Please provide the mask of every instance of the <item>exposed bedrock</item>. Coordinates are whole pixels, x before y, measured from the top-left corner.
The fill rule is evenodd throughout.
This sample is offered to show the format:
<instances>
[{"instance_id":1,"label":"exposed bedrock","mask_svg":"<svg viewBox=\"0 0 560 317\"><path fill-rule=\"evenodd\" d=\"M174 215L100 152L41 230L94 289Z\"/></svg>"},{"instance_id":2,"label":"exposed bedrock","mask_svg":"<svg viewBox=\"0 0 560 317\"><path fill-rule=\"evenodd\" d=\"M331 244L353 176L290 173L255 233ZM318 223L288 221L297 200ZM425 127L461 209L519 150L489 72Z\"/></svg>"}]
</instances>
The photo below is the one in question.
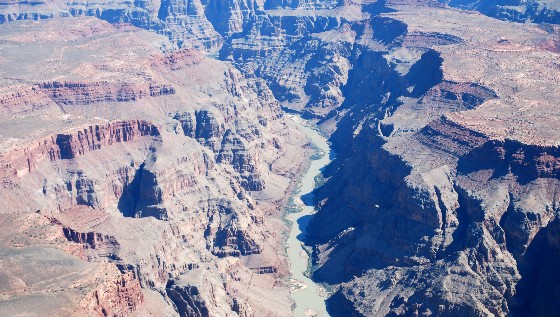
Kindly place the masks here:
<instances>
[{"instance_id":1,"label":"exposed bedrock","mask_svg":"<svg viewBox=\"0 0 560 317\"><path fill-rule=\"evenodd\" d=\"M59 47L77 53L60 55L65 69L43 67L43 72L30 80L17 55L10 55L4 64L23 71L11 75L10 85L2 88L0 99L0 120L11 120L13 114L22 119L22 131L3 125L0 179L0 195L10 206L1 222L10 228L0 240L9 250L38 245L49 250L63 250L83 269L55 281L52 288L28 290L41 297L36 303L52 303L54 315L79 308L79 315L96 314L102 315L231 316L289 315L291 305L286 281L289 271L282 244L285 227L281 220L282 209L308 152L305 138L283 114L270 89L262 79L246 77L229 64L205 57L203 53L187 49L163 53L169 49L166 38L127 26L115 26L97 19L83 17L2 25L2 37L21 32L35 38L31 43L8 42L16 51L23 47L35 52L39 46ZM204 7L194 3L164 4L169 10L189 15L204 15ZM41 253L34 252L29 259L29 274L35 274L42 262ZM169 22L175 17L165 9L160 13ZM157 16L159 3L151 2L152 9ZM51 60L52 55L45 53L37 57ZM27 294L14 293L14 301ZM112 47L106 41L123 45ZM0 315L6 306L0 305Z\"/></svg>"},{"instance_id":2,"label":"exposed bedrock","mask_svg":"<svg viewBox=\"0 0 560 317\"><path fill-rule=\"evenodd\" d=\"M101 285L80 302L81 309L76 312L79 314L93 314L97 316L102 316L121 317L128 316L136 311L144 302L145 298L138 280L133 272L125 272L120 276L112 280L106 282Z\"/></svg>"},{"instance_id":3,"label":"exposed bedrock","mask_svg":"<svg viewBox=\"0 0 560 317\"><path fill-rule=\"evenodd\" d=\"M140 138L145 137L158 138L160 134L157 128L152 124L148 122L140 120L131 120L94 125L74 132L57 134L46 139L31 143L22 149L5 154L2 159L14 170L19 174L32 173L37 163L44 161L70 160L83 155L86 153L104 148L113 144L120 143L133 142Z\"/></svg>"},{"instance_id":4,"label":"exposed bedrock","mask_svg":"<svg viewBox=\"0 0 560 317\"><path fill-rule=\"evenodd\" d=\"M153 31L167 36L173 44L179 47L195 47L202 50L214 50L220 47L223 41L222 37L208 20L204 12L204 6L200 0L179 1L174 0L149 1L141 0L132 2L126 1L118 1L110 3L98 2L83 2L79 1L64 3L58 3L54 1L41 1L25 7L18 6L21 1L11 1L4 6L0 12L0 24L21 20L39 20L64 17L92 16L115 24L124 23L129 23L137 27Z\"/></svg>"},{"instance_id":5,"label":"exposed bedrock","mask_svg":"<svg viewBox=\"0 0 560 317\"><path fill-rule=\"evenodd\" d=\"M145 163L141 163L135 172L132 180L125 179L122 193L119 199L118 206L124 217L148 217L152 216L157 219L164 220L168 218L167 212L165 208L160 206L163 202L163 193L154 173L145 167Z\"/></svg>"},{"instance_id":6,"label":"exposed bedrock","mask_svg":"<svg viewBox=\"0 0 560 317\"><path fill-rule=\"evenodd\" d=\"M386 71L389 67L377 69L378 63L372 60L375 56L382 60L387 48L398 46L407 34L407 25L394 19L376 16L360 19L353 15L336 14L327 10L319 15L310 15L300 10L288 15L260 15L247 31L226 41L220 55L223 59L230 59L249 76L255 76L265 79L279 101L289 108L300 112L308 118L319 118L332 117L343 102L352 107L353 101L344 99L362 91L356 87L350 92L344 87L353 87L357 82L351 80L351 71L366 73L370 72L368 79L384 78L386 85L399 85L385 76L378 76L380 72ZM436 52L434 59L428 55L422 60L423 64L418 66L419 71L426 71L432 66L439 67ZM255 36L261 41L255 46ZM371 105L376 100L369 100ZM369 83L362 81L365 86Z\"/></svg>"},{"instance_id":7,"label":"exposed bedrock","mask_svg":"<svg viewBox=\"0 0 560 317\"><path fill-rule=\"evenodd\" d=\"M79 232L74 230L70 228L63 228L63 232L65 237L70 241L86 245L90 248L94 249L98 249L106 245L109 246L118 247L118 243L114 237L94 232Z\"/></svg>"},{"instance_id":8,"label":"exposed bedrock","mask_svg":"<svg viewBox=\"0 0 560 317\"><path fill-rule=\"evenodd\" d=\"M331 139L338 157L324 172L326 183L316 191L316 203L319 210L309 224L307 244L315 245L313 275L317 280L341 286L328 301L329 311L336 316L398 316L421 315L456 316L507 315L535 298L527 295L527 282L523 285L523 259L540 232L556 215L558 179L557 146L537 146L508 139L500 140L469 127L446 113L475 109L488 101L500 98L497 92L479 84L445 80L442 56L436 50L424 49L404 71L387 61L387 55L354 44L354 51L346 85L342 89L346 98L339 109L347 112L334 112L321 121L327 125L330 118L340 118ZM428 35L415 32L401 37L389 37L389 45L427 45L422 37ZM426 116L416 129L407 128L410 107ZM428 40L461 43L460 39L432 34ZM393 119L404 112L405 123ZM469 298L455 295L469 290ZM536 277L526 275L525 279L535 283Z\"/></svg>"},{"instance_id":9,"label":"exposed bedrock","mask_svg":"<svg viewBox=\"0 0 560 317\"><path fill-rule=\"evenodd\" d=\"M516 21L547 21L559 19L548 1L392 1L239 0L74 1L0 1L1 90L0 95L0 196L7 206L0 220L0 265L10 271L19 254L26 252L26 272L0 273L10 284L4 300L16 302L32 293L34 307L55 306L55 316L63 310L109 316L139 315L194 316L290 316L290 301L287 282L290 272L283 246L285 230L281 217L309 147L303 135L282 114L281 106L316 122L329 136L338 157L323 171L322 186L315 193L316 213L309 224L306 244L313 248L311 275L334 291L327 303L332 316L554 316L557 310L559 255L560 152L556 130L542 131L556 123L558 26L508 23L471 12L449 8L442 3ZM218 59L208 58L191 47L218 54ZM44 260L58 264L44 271ZM26 273L42 283L35 287Z\"/></svg>"},{"instance_id":10,"label":"exposed bedrock","mask_svg":"<svg viewBox=\"0 0 560 317\"><path fill-rule=\"evenodd\" d=\"M106 82L95 83L78 82L52 82L48 83L43 83L37 86L57 103L65 105L80 105L101 102L118 102L133 101L148 97L158 97L156 96L175 94L175 89L170 85L142 84L110 83Z\"/></svg>"},{"instance_id":11,"label":"exposed bedrock","mask_svg":"<svg viewBox=\"0 0 560 317\"><path fill-rule=\"evenodd\" d=\"M316 194L320 209L309 225L309 243L320 244L314 255L315 268L314 275L318 280L341 285L340 290L329 300L332 314L350 314L403 316L433 312L446 316L474 316L489 314L503 316L521 309L531 309L535 313L550 317L550 311L532 295L527 285L543 284L543 289L550 289L555 282L545 282L531 271L551 270L555 262L524 264L529 260L529 252L546 252L554 231L554 223L549 222L556 217L558 200L557 147L546 148L509 141L496 141L468 130L443 118L429 125L431 140L439 145L435 150L449 157L439 167L422 172L420 167L411 167L403 156L390 153L376 124L364 125L346 153L339 153L337 160L343 160L325 175L331 179ZM473 298L452 297L451 293L468 289ZM424 141L428 130L424 129L415 136ZM526 308L530 301L535 308ZM543 268L530 270L529 266ZM456 166L456 173L450 167Z\"/></svg>"},{"instance_id":12,"label":"exposed bedrock","mask_svg":"<svg viewBox=\"0 0 560 317\"><path fill-rule=\"evenodd\" d=\"M560 13L557 6L555 6L553 2L533 0L525 1L514 0L498 1L500 2L484 0L482 1L464 0L438 0L438 1L454 7L471 10L475 10L489 16L504 20L519 22L532 21L538 23L549 23L556 24L560 23Z\"/></svg>"},{"instance_id":13,"label":"exposed bedrock","mask_svg":"<svg viewBox=\"0 0 560 317\"><path fill-rule=\"evenodd\" d=\"M411 193L404 180L412 169L397 157L380 148L384 142L373 129L365 126L353 144L363 144L352 149L352 155L344 166L347 174L339 178L338 182L327 183L326 187L319 190L317 200L322 204L320 212L311 221L309 228L310 238L312 242L329 245L332 241L332 247L327 247L329 255L314 275L318 278L333 282L346 280L368 268L389 265L405 265L401 261L415 262L412 257L425 253L430 244L410 244L409 241L419 241L421 237L439 227L439 223L428 210L417 208L426 198L420 193ZM403 207L407 209L413 207L414 211L402 214L387 212L389 210L399 211ZM414 229L405 231L397 230L405 224ZM382 250L392 250L388 255ZM377 222L373 219L384 219ZM408 260L403 259L408 254Z\"/></svg>"},{"instance_id":14,"label":"exposed bedrock","mask_svg":"<svg viewBox=\"0 0 560 317\"><path fill-rule=\"evenodd\" d=\"M186 285L176 285L171 279L166 286L166 293L174 304L181 317L210 317L209 312L205 302L196 286Z\"/></svg>"},{"instance_id":15,"label":"exposed bedrock","mask_svg":"<svg viewBox=\"0 0 560 317\"><path fill-rule=\"evenodd\" d=\"M520 267L521 279L516 287L516 294L511 301L512 309L512 316L555 316L558 312L559 307L556 300L560 295L558 288L559 281L557 272L560 268L560 247L558 243L558 237L560 234L560 220L556 218L538 232L524 255L520 260Z\"/></svg>"},{"instance_id":16,"label":"exposed bedrock","mask_svg":"<svg viewBox=\"0 0 560 317\"><path fill-rule=\"evenodd\" d=\"M248 235L246 232L236 228L220 228L215 235L214 242L214 252L218 257L231 256L244 256L252 254L257 254L261 253L260 248Z\"/></svg>"},{"instance_id":17,"label":"exposed bedrock","mask_svg":"<svg viewBox=\"0 0 560 317\"><path fill-rule=\"evenodd\" d=\"M257 14L263 14L261 1L249 0L244 0L240 1L236 0L209 0L205 8L205 15L212 24L215 30L222 35L227 37L245 30L249 24L255 20Z\"/></svg>"},{"instance_id":18,"label":"exposed bedrock","mask_svg":"<svg viewBox=\"0 0 560 317\"><path fill-rule=\"evenodd\" d=\"M515 175L520 184L526 184L539 178L560 178L560 148L555 146L546 147L548 146L529 145L523 144L517 141L507 139L504 141L489 141L471 151L466 155L462 156L458 163L458 173L469 174L477 170L491 169L495 171L494 177L498 177L508 173Z\"/></svg>"},{"instance_id":19,"label":"exposed bedrock","mask_svg":"<svg viewBox=\"0 0 560 317\"><path fill-rule=\"evenodd\" d=\"M219 149L219 141L225 131L223 115L204 110L193 113L176 114L174 118L180 122L183 130L184 135L196 139L203 145L209 146L213 150Z\"/></svg>"}]
</instances>

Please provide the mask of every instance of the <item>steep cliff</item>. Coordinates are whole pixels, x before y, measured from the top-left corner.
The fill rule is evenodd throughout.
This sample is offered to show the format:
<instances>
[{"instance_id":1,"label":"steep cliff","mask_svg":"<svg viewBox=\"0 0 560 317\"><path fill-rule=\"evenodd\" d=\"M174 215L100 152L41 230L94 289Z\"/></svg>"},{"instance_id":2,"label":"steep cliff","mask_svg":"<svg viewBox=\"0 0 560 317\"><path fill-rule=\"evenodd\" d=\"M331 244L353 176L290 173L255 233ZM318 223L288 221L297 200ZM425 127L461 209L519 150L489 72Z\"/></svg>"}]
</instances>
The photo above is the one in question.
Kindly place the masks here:
<instances>
[{"instance_id":1,"label":"steep cliff","mask_svg":"<svg viewBox=\"0 0 560 317\"><path fill-rule=\"evenodd\" d=\"M2 40L2 106L0 196L6 204L2 225L9 227L0 238L6 261L13 261L18 250L25 250L29 269L10 271L0 314L11 314L12 303L19 301L38 303L26 305L26 311L37 314L44 305L54 315L70 312L77 315L122 316L132 315L235 316L287 315L291 309L287 281L288 268L281 241L286 227L281 220L282 207L306 154L300 150L307 141L285 118L267 86L259 79L247 79L229 64L204 57L202 53L192 50L164 51L171 44L165 37L128 27L115 26L94 18L75 18L2 24L2 37L18 39L13 41ZM43 281L44 255L61 251L73 255L59 268L70 270L58 279L49 280L44 289L34 285L32 275ZM183 14L203 14L195 4L185 4ZM17 126L9 126L14 117L18 115ZM59 55L58 48L72 53Z\"/></svg>"},{"instance_id":2,"label":"steep cliff","mask_svg":"<svg viewBox=\"0 0 560 317\"><path fill-rule=\"evenodd\" d=\"M330 135L338 157L324 172L325 183L316 193L317 213L310 222L307 244L314 247L313 278L330 285L336 291L329 300L329 309L333 315L397 316L408 315L469 316L489 315L502 316L517 312L535 298L526 293L528 283L539 283L535 274L525 278L528 282L518 284L528 272L522 258L534 236L556 217L557 158L557 134L548 128L555 125L554 102L558 89L541 89L537 94L533 80L555 88L557 72L550 62L556 58L553 47L554 27L517 25L446 7L431 1L396 1L359 5L322 3L322 8L307 4L274 2L265 3L268 15L259 15L247 33L227 39L219 57L231 60L247 75L263 78L282 105L315 120ZM547 313L541 304L534 314ZM534 16L527 10L524 20ZM504 10L517 10L504 5Z\"/></svg>"},{"instance_id":3,"label":"steep cliff","mask_svg":"<svg viewBox=\"0 0 560 317\"><path fill-rule=\"evenodd\" d=\"M304 241L312 252L311 276L329 288L328 309L333 316L555 316L558 296L557 257L560 163L558 123L558 34L556 9L551 1L372 1L194 0L67 2L54 1L32 2L10 0L0 4L0 196L7 206L0 218L0 255L2 290L0 314L14 315L20 302L30 313L78 315L281 316L290 315L289 270L283 242L286 227L280 218L308 151L305 138L283 115L282 108L312 120L328 135L338 157L323 171L322 184L314 194L317 212L311 219ZM191 48L213 53L214 60ZM511 23L533 21L549 24Z\"/></svg>"},{"instance_id":4,"label":"steep cliff","mask_svg":"<svg viewBox=\"0 0 560 317\"><path fill-rule=\"evenodd\" d=\"M542 1L537 0L525 1L516 0L495 2L496 1L478 1L460 0L456 1L442 0L438 1L454 7L471 10L476 10L486 15L504 20L519 22L531 21L538 23L543 23L560 24L560 14L558 4L554 1Z\"/></svg>"},{"instance_id":5,"label":"steep cliff","mask_svg":"<svg viewBox=\"0 0 560 317\"><path fill-rule=\"evenodd\" d=\"M204 6L199 0L179 1L172 0L152 1L107 1L89 2L85 1L63 2L46 0L35 2L31 5L26 1L5 1L0 10L0 24L21 20L40 20L63 17L92 16L116 24L128 23L137 27L154 31L160 34L165 34L175 46L181 47L185 46L208 50L214 50L220 47L223 38L216 31L204 14Z\"/></svg>"},{"instance_id":6,"label":"steep cliff","mask_svg":"<svg viewBox=\"0 0 560 317\"><path fill-rule=\"evenodd\" d=\"M470 23L452 23L456 26L464 24L465 30L451 35L464 40L436 48L439 54L429 51L421 54L410 66L396 65L394 73L376 74L381 82L401 83L407 90L391 85L361 89L351 98L353 105L338 123L332 139L338 151L338 158L325 172L326 184L316 192L318 213L310 222L308 243L315 246L313 275L317 280L340 286L328 301L329 310L335 315L378 316L436 315L440 316L521 315L529 314L550 315L550 310L528 291L528 286L543 283L534 271L553 270L554 261L536 266L527 262L529 250L555 250L539 238L548 233L557 214L557 136L549 132L539 113L554 109L552 92L540 95L541 107L527 113L506 115L535 96L527 79L515 81L514 91L502 80L506 74L512 78L524 71L524 58L513 54L516 41L504 27L507 23L478 17L477 26L495 25L490 39L509 35L508 42L492 46L494 61L498 61L498 67L469 73L464 70L465 63L476 65L485 64L480 53L461 59L462 48L478 50L483 36L472 46L465 40ZM401 12L387 15L400 19L408 25L408 31L429 34L437 29L425 26L418 17L428 12L412 8L410 15L400 6ZM402 64L402 49L420 44L416 37L414 43L402 40L404 48L383 55ZM437 15L438 21L461 21L461 12L441 13ZM539 76L553 85L554 79L550 69L543 69ZM542 50L541 63L546 65L552 56ZM368 91L379 96L378 90L390 97L382 99L367 96ZM360 83L365 82L366 75L351 71ZM535 43L543 40L537 27L533 34ZM364 107L360 100L370 100L374 105ZM439 74L432 70L439 62L442 66ZM484 86L471 83L483 77ZM550 289L553 279L542 289Z\"/></svg>"}]
</instances>

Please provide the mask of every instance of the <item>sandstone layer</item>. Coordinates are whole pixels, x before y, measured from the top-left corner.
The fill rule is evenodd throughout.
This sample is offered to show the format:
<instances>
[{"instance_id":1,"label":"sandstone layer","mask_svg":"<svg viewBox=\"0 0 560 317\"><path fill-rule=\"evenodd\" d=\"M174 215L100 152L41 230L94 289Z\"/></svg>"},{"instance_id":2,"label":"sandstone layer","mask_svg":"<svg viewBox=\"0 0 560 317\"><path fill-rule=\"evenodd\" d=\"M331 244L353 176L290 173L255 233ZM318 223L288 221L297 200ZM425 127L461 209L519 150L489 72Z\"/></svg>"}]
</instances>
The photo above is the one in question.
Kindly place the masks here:
<instances>
[{"instance_id":1,"label":"sandstone layer","mask_svg":"<svg viewBox=\"0 0 560 317\"><path fill-rule=\"evenodd\" d=\"M172 45L167 38L129 26L113 25L95 18L82 17L6 23L0 27L1 58L0 161L2 211L0 315L16 315L23 311L29 315L170 316L244 316L289 315L288 266L282 245L285 227L281 219L286 198L307 154L305 137L290 125L267 86L259 79L246 79L232 65L205 57L202 53L189 49L166 52Z\"/></svg>"}]
</instances>

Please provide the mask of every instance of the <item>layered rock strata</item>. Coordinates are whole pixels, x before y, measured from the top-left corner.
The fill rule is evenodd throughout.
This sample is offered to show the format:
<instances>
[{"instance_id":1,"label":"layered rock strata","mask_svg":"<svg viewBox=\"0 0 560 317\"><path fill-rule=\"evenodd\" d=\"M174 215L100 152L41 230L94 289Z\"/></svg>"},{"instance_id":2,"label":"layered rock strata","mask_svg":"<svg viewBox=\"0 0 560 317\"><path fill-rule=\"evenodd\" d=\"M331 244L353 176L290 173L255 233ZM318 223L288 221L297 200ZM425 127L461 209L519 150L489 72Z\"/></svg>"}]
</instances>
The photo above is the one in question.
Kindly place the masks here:
<instances>
[{"instance_id":1,"label":"layered rock strata","mask_svg":"<svg viewBox=\"0 0 560 317\"><path fill-rule=\"evenodd\" d=\"M4 314L14 315L13 303L24 303L32 311L56 314L82 309L108 314L224 316L290 315L286 283L289 270L282 250L281 207L303 159L303 137L283 117L280 106L313 120L328 134L339 157L324 171L324 184L315 194L318 212L311 221L306 242L313 250L312 276L333 291L328 300L329 311L336 316L526 316L554 316L556 276L559 156L558 147L558 31L554 5L544 1L490 3L486 1L238 1L191 1L71 3L7 1L2 7L0 118L0 133L2 199L11 207L3 211L0 261L10 268L2 276L8 286L2 289ZM205 58L202 53L189 49L169 51L178 47L197 47L235 65ZM44 263L58 258L58 270L43 272ZM14 269L28 262L29 274ZM61 271L74 272L61 279L54 279ZM549 24L511 23L532 20ZM480 12L452 9L448 5ZM128 24L155 32L140 31Z\"/></svg>"},{"instance_id":2,"label":"layered rock strata","mask_svg":"<svg viewBox=\"0 0 560 317\"><path fill-rule=\"evenodd\" d=\"M12 265L1 277L9 283L2 286L1 314L13 315L14 303L22 303L28 313L115 316L145 315L214 316L237 316L288 315L291 305L287 283L288 266L282 245L285 226L281 221L282 207L305 157L305 137L284 118L277 102L266 85L258 79L248 80L231 65L204 57L202 53L187 49L166 53L164 48L173 46L165 37L128 27L115 26L94 18L76 18L2 24L2 97L0 150L1 178L0 196L5 204L2 221L2 265ZM48 259L57 256L62 259L55 272L60 278L38 272L46 269Z\"/></svg>"}]
</instances>

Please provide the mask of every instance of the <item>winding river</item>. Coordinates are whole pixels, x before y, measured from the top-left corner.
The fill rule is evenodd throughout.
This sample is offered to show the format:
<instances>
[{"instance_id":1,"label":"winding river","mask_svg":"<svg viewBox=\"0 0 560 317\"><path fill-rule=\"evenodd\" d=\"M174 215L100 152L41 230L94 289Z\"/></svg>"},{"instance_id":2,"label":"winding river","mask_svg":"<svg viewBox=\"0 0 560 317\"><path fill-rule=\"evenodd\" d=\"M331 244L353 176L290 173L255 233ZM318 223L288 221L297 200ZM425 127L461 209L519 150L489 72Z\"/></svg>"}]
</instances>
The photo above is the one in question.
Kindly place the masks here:
<instances>
[{"instance_id":1,"label":"winding river","mask_svg":"<svg viewBox=\"0 0 560 317\"><path fill-rule=\"evenodd\" d=\"M326 154L318 160L313 160L301 181L301 191L294 197L294 201L302 210L301 212L293 213L287 215L287 219L294 222L287 242L289 246L287 250L292 274L291 284L290 282L291 295L296 305L294 312L294 317L311 316L317 316L324 317L328 316L325 303L325 290L303 274L309 266L309 257L302 245L301 239L307 234L306 229L312 214L314 213L313 200L313 191L315 184L315 176L318 175L323 167L330 163L332 157L334 156L326 139L319 134L316 130L306 125L304 120L296 116L290 116L298 124L298 128L320 149Z\"/></svg>"}]
</instances>

